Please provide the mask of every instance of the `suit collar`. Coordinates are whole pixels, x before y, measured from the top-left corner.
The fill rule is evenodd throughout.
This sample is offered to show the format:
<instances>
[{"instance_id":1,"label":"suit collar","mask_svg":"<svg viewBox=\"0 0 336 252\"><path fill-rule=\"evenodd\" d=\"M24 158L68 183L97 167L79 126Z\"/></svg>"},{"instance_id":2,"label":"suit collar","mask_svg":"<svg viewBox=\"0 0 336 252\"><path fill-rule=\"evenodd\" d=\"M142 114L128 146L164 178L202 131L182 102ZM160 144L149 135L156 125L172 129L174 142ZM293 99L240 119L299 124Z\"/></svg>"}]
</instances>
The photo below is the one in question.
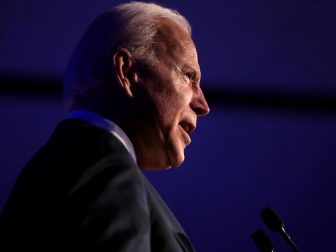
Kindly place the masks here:
<instances>
[{"instance_id":1,"label":"suit collar","mask_svg":"<svg viewBox=\"0 0 336 252\"><path fill-rule=\"evenodd\" d=\"M136 163L136 156L134 150L134 148L131 142L124 131L116 124L108 119L92 111L81 109L78 109L71 111L68 116L68 118L75 119L80 119L85 121L95 126L103 129L110 132L112 134L123 144L133 158Z\"/></svg>"}]
</instances>

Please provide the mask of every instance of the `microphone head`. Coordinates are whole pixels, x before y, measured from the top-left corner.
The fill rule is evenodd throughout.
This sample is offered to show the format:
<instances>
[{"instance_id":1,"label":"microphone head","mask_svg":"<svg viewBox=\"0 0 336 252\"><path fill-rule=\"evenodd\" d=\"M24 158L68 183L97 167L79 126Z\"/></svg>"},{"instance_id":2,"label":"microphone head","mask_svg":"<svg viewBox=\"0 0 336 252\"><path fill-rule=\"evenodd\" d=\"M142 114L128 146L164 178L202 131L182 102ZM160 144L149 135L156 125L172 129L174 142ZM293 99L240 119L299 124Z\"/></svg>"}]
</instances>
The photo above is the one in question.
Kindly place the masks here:
<instances>
[{"instance_id":1,"label":"microphone head","mask_svg":"<svg viewBox=\"0 0 336 252\"><path fill-rule=\"evenodd\" d=\"M284 224L281 218L272 208L268 207L261 212L261 218L270 229L277 232L282 232L283 230Z\"/></svg>"},{"instance_id":2,"label":"microphone head","mask_svg":"<svg viewBox=\"0 0 336 252\"><path fill-rule=\"evenodd\" d=\"M252 238L254 242L261 252L272 252L274 249L274 247L271 240L270 239L262 230L258 230L252 234Z\"/></svg>"}]
</instances>

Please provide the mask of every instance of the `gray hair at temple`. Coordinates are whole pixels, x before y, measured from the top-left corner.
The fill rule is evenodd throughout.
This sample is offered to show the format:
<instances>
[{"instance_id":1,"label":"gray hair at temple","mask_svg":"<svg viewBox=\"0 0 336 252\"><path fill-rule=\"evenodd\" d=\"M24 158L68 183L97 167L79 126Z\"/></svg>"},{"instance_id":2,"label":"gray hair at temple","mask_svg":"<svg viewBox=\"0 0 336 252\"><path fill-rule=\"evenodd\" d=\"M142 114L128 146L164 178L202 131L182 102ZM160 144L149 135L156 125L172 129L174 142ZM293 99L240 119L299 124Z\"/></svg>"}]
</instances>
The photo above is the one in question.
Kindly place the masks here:
<instances>
[{"instance_id":1,"label":"gray hair at temple","mask_svg":"<svg viewBox=\"0 0 336 252\"><path fill-rule=\"evenodd\" d=\"M168 19L180 25L185 31L191 35L191 27L187 19L174 10L168 9L153 3L134 2L118 5L110 11L96 18L88 28L75 49L70 59L64 80L64 101L68 111L75 107L79 100L84 99L94 99L102 94L106 88L106 80L111 79L113 53L119 48L124 48L128 49L134 59L141 60L145 63L152 65L158 60L155 54L155 49L157 41L155 38L159 27L157 19Z\"/></svg>"}]
</instances>

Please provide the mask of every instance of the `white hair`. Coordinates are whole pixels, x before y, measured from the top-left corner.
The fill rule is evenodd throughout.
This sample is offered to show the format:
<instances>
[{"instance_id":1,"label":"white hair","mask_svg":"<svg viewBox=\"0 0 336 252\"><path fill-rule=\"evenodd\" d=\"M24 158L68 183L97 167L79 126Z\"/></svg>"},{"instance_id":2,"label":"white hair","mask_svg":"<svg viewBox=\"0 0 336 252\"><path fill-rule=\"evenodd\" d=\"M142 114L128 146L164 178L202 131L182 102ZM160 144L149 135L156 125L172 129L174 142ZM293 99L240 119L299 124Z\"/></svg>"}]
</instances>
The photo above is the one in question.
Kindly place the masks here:
<instances>
[{"instance_id":1,"label":"white hair","mask_svg":"<svg viewBox=\"0 0 336 252\"><path fill-rule=\"evenodd\" d=\"M94 97L95 93L111 71L112 53L119 48L124 48L128 49L134 58L151 64L155 63L157 59L154 51L156 41L155 37L159 28L157 20L162 18L171 20L176 23L189 34L191 35L191 27L187 19L174 10L162 7L154 3L134 2L118 5L110 11L96 18L91 25L90 25L72 54L64 80L64 98L66 106L71 109L78 98Z\"/></svg>"}]
</instances>

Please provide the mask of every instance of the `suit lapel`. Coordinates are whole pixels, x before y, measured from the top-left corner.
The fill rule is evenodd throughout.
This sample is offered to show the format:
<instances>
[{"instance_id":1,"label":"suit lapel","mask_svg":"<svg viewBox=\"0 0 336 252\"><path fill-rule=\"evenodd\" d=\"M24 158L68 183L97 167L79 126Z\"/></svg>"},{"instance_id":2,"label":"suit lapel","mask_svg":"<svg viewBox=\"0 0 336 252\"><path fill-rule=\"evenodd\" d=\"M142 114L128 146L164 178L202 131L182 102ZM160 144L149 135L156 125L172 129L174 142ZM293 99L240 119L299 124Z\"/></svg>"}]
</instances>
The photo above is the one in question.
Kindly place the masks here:
<instances>
[{"instance_id":1,"label":"suit lapel","mask_svg":"<svg viewBox=\"0 0 336 252\"><path fill-rule=\"evenodd\" d=\"M182 248L184 252L190 252L195 251L191 244L189 240L186 236L185 234L177 232L176 234L175 232L175 236L178 242Z\"/></svg>"}]
</instances>

